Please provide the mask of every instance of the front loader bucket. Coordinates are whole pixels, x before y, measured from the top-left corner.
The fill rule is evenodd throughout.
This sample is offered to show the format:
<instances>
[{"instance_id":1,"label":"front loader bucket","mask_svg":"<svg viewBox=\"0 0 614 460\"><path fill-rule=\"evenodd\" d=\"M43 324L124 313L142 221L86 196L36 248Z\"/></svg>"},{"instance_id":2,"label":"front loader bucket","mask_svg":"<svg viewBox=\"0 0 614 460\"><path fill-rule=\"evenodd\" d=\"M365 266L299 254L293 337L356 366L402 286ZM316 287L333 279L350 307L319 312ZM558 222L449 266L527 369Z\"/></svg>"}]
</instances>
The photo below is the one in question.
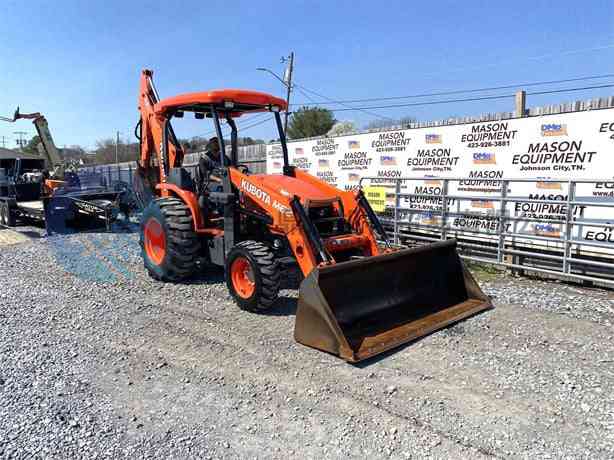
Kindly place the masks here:
<instances>
[{"instance_id":1,"label":"front loader bucket","mask_svg":"<svg viewBox=\"0 0 614 460\"><path fill-rule=\"evenodd\" d=\"M464 266L456 251L456 240L450 240L429 245L332 265L316 269L301 282L295 328L295 339L302 344L335 354L350 362L357 362L421 337L491 307L490 299L483 293L473 277Z\"/></svg>"}]
</instances>

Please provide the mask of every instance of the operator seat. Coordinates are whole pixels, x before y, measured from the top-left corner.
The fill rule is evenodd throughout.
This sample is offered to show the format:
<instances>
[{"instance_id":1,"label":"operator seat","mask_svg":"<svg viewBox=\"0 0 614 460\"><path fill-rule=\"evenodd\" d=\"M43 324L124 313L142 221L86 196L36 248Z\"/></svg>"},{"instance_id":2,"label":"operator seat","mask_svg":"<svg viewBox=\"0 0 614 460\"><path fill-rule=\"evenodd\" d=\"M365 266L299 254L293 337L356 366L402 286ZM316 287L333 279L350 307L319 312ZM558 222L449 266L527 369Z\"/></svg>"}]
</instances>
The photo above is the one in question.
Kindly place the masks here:
<instances>
[{"instance_id":1,"label":"operator seat","mask_svg":"<svg viewBox=\"0 0 614 460\"><path fill-rule=\"evenodd\" d=\"M181 189L186 190L191 192L195 192L194 182L191 176L185 168L181 167L179 168L171 168L169 173L167 177L167 183L173 184Z\"/></svg>"}]
</instances>

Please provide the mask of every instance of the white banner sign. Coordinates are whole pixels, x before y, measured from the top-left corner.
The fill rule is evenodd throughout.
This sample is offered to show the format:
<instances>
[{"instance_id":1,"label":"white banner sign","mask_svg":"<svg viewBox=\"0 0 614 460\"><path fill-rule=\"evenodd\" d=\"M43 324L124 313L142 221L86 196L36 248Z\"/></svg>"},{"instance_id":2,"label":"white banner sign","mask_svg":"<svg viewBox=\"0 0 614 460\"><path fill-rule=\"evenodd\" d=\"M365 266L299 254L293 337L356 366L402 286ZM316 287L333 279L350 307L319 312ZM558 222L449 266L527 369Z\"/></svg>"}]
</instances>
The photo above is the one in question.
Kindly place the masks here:
<instances>
[{"instance_id":1,"label":"white banner sign","mask_svg":"<svg viewBox=\"0 0 614 460\"><path fill-rule=\"evenodd\" d=\"M394 192L394 178L428 178L427 180L402 182L402 193L428 194L434 197L404 197L400 207L424 210L424 213L407 213L407 220L424 224L441 225L441 216L431 211L441 210L442 182L439 177L469 178L458 182L450 182L448 194L469 197L449 202L449 211L483 215L475 217L449 216L447 226L460 230L476 230L492 233L498 232L498 221L492 218L500 209L500 202L487 197L501 197L502 178L553 179L573 179L612 178L612 182L579 184L576 190L576 200L592 202L606 201L614 202L614 108L591 111L426 128L407 129L294 142L288 142L290 163L342 189L348 190L357 187L362 177L376 177L363 185L384 185ZM506 215L542 219L542 222L507 222L518 232L547 237L562 237L565 225L548 223L565 219L567 211L568 184L539 181L528 183L512 182L506 190L507 196L560 201L560 205L524 202L511 202L506 207ZM572 215L578 220L598 221L600 225L574 226L572 238L576 240L596 240L614 244L614 208L577 206ZM280 173L284 164L279 144L267 145L267 172Z\"/></svg>"}]
</instances>

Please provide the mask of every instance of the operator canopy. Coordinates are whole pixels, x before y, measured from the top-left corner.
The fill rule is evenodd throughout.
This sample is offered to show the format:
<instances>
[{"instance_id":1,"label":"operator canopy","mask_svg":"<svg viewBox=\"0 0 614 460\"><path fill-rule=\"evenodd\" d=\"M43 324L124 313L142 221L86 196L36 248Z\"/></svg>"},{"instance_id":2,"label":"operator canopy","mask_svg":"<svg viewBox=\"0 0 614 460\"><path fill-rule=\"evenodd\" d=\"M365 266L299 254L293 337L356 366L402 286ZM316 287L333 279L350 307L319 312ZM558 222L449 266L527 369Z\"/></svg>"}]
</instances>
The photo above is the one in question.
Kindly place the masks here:
<instances>
[{"instance_id":1,"label":"operator canopy","mask_svg":"<svg viewBox=\"0 0 614 460\"><path fill-rule=\"evenodd\" d=\"M286 109L287 105L285 100L266 93L256 91L236 89L224 89L222 90L214 90L206 92L197 92L184 94L164 99L155 104L154 111L158 114L167 114L178 110L209 113L208 112L211 105L215 106L217 110L224 111L231 110L233 118L239 116L243 113L248 112L282 111Z\"/></svg>"}]
</instances>

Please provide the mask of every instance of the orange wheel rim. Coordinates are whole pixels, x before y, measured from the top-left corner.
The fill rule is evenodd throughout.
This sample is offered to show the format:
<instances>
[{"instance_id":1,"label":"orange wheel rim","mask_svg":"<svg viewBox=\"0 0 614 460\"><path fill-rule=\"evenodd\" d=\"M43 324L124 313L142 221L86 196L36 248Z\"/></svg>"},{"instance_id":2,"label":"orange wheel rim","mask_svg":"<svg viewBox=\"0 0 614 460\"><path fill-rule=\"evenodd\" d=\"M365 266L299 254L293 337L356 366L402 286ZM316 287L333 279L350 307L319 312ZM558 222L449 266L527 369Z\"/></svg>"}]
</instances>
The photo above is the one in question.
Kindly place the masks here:
<instances>
[{"instance_id":1,"label":"orange wheel rim","mask_svg":"<svg viewBox=\"0 0 614 460\"><path fill-rule=\"evenodd\" d=\"M156 218L150 218L146 223L144 229L144 244L147 255L150 259L153 262L157 265L161 264L166 254L166 238L162 226Z\"/></svg>"},{"instance_id":2,"label":"orange wheel rim","mask_svg":"<svg viewBox=\"0 0 614 460\"><path fill-rule=\"evenodd\" d=\"M238 257L233 262L231 266L231 279L235 292L241 297L248 300L254 294L255 288L254 273L250 262L244 257Z\"/></svg>"}]
</instances>

